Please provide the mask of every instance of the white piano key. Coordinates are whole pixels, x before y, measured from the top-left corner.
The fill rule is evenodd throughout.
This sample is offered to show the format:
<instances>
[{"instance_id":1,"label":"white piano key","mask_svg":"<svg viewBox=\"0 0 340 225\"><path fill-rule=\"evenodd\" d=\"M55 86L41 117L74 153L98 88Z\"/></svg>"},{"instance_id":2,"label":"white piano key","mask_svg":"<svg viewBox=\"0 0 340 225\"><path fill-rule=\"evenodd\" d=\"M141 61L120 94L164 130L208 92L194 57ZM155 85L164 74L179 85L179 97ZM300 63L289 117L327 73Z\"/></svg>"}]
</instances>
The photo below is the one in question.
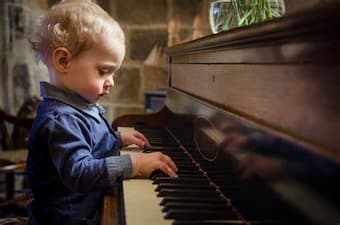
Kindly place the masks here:
<instances>
[{"instance_id":1,"label":"white piano key","mask_svg":"<svg viewBox=\"0 0 340 225\"><path fill-rule=\"evenodd\" d=\"M125 206L126 225L170 225L173 221L164 219L159 202L162 200L156 196L154 190L156 186L152 184L152 180L140 179L132 179L123 181L124 202Z\"/></svg>"}]
</instances>

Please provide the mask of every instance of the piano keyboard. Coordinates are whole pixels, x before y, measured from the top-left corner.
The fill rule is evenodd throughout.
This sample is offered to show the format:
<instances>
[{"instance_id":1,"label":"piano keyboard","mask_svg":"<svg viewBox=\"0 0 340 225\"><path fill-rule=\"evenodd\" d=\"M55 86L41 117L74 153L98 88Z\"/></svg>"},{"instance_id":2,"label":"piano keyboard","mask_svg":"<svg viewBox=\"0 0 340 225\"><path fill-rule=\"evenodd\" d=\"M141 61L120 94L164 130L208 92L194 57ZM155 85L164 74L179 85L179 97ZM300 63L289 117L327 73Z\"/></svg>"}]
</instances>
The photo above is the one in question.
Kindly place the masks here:
<instances>
[{"instance_id":1,"label":"piano keyboard","mask_svg":"<svg viewBox=\"0 0 340 225\"><path fill-rule=\"evenodd\" d=\"M235 210L228 204L228 199L224 199L211 182L209 182L197 163L192 157L183 150L177 141L168 134L165 130L160 130L143 128L139 130L146 135L150 142L152 147L145 149L146 152L160 151L170 156L175 162L178 168L178 178L171 178L159 171L155 171L150 177L156 187L154 190L157 197L161 198L160 204L164 219L172 221L172 224L213 224L245 224L245 222Z\"/></svg>"},{"instance_id":2,"label":"piano keyboard","mask_svg":"<svg viewBox=\"0 0 340 225\"><path fill-rule=\"evenodd\" d=\"M191 143L190 139L185 139L185 147L169 133L165 130L160 129L140 128L135 128L141 131L149 140L151 147L144 150L144 152L160 151L170 156L175 162L178 168L178 178L170 178L160 171L153 172L149 178L153 181L147 180L129 180L123 182L126 216L126 225L145 224L151 225L156 224L188 225L255 224L287 224L287 218L282 219L282 211L286 215L290 214L291 210L275 201L271 201L269 205L260 205L263 195L259 194L266 188L262 186L249 186L245 183L241 184L239 180L234 175L230 164L225 163L221 166L211 162L205 161ZM296 219L294 215L290 215L293 216L289 224L298 224L302 221ZM139 193L143 197L139 197L132 193ZM230 197L228 197L223 193L228 193ZM258 196L251 195L256 192ZM249 193L248 189L252 189ZM242 213L238 210L242 209Z\"/></svg>"}]
</instances>

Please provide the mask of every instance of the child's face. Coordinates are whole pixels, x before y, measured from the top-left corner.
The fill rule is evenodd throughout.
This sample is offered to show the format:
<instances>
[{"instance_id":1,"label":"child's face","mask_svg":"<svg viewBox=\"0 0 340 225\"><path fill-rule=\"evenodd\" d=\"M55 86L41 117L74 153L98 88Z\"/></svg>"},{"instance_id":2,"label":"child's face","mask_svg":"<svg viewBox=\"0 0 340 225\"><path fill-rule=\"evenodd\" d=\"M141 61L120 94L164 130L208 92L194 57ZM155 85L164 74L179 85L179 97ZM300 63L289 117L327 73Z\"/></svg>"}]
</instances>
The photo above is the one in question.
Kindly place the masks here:
<instances>
[{"instance_id":1,"label":"child's face","mask_svg":"<svg viewBox=\"0 0 340 225\"><path fill-rule=\"evenodd\" d=\"M64 78L64 83L66 82L68 88L76 92L91 103L95 103L103 96L108 94L110 89L114 84L114 78L116 70L119 68L123 60L125 53L125 46L121 43L113 38L111 35L103 33L98 36L97 43L87 50L72 58L70 62L70 67L67 74Z\"/></svg>"}]
</instances>

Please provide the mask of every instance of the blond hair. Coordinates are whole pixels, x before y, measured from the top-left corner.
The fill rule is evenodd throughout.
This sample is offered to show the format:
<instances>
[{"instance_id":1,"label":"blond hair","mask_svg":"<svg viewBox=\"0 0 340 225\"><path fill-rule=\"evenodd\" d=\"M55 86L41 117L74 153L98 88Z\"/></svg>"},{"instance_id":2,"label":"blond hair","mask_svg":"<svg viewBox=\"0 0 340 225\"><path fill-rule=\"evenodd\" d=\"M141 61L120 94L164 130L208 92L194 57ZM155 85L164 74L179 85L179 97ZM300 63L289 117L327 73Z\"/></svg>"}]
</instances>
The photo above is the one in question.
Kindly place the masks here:
<instances>
[{"instance_id":1,"label":"blond hair","mask_svg":"<svg viewBox=\"0 0 340 225\"><path fill-rule=\"evenodd\" d=\"M124 44L124 34L118 23L103 10L100 6L89 0L63 0L55 5L42 17L37 22L37 24L33 25L28 38L32 48L36 53L37 59L46 62L53 52L58 47L65 47L70 51L73 57L77 55L82 51L91 47L96 41L96 36L103 32L109 32L112 36L112 38L121 42Z\"/></svg>"}]
</instances>

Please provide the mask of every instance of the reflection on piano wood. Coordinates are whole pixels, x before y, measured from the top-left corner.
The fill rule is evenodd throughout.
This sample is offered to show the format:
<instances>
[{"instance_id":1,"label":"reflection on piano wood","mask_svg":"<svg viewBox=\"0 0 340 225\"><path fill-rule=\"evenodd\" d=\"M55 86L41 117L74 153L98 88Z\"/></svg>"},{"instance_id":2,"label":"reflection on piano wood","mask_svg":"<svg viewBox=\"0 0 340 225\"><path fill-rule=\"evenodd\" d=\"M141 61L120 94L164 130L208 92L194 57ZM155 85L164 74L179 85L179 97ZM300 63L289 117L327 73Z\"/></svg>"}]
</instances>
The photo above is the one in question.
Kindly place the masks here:
<instances>
[{"instance_id":1,"label":"reflection on piano wood","mask_svg":"<svg viewBox=\"0 0 340 225\"><path fill-rule=\"evenodd\" d=\"M151 177L153 184L147 184L154 191L148 191L150 198L154 199L159 208L152 210L162 214L166 223L175 224L320 224L340 224L340 218L340 146L340 139L337 134L340 129L340 108L338 103L340 80L340 32L338 28L340 24L340 2L330 0L324 7L320 7L255 26L232 30L173 47L167 50L169 57L169 86L167 90L166 105L159 113L143 115L126 115L114 121L114 126L131 126L146 134L152 146L144 152L161 151L170 156L179 167L179 179L170 178L156 171ZM133 213L125 211L143 203L136 203L132 193L124 189L129 186L129 181L124 183L116 195L107 195L104 202L117 203L117 212L110 212L104 206L103 217L104 224L115 224L109 217L117 213L116 224L133 225ZM140 218L138 224L144 224Z\"/></svg>"}]
</instances>

